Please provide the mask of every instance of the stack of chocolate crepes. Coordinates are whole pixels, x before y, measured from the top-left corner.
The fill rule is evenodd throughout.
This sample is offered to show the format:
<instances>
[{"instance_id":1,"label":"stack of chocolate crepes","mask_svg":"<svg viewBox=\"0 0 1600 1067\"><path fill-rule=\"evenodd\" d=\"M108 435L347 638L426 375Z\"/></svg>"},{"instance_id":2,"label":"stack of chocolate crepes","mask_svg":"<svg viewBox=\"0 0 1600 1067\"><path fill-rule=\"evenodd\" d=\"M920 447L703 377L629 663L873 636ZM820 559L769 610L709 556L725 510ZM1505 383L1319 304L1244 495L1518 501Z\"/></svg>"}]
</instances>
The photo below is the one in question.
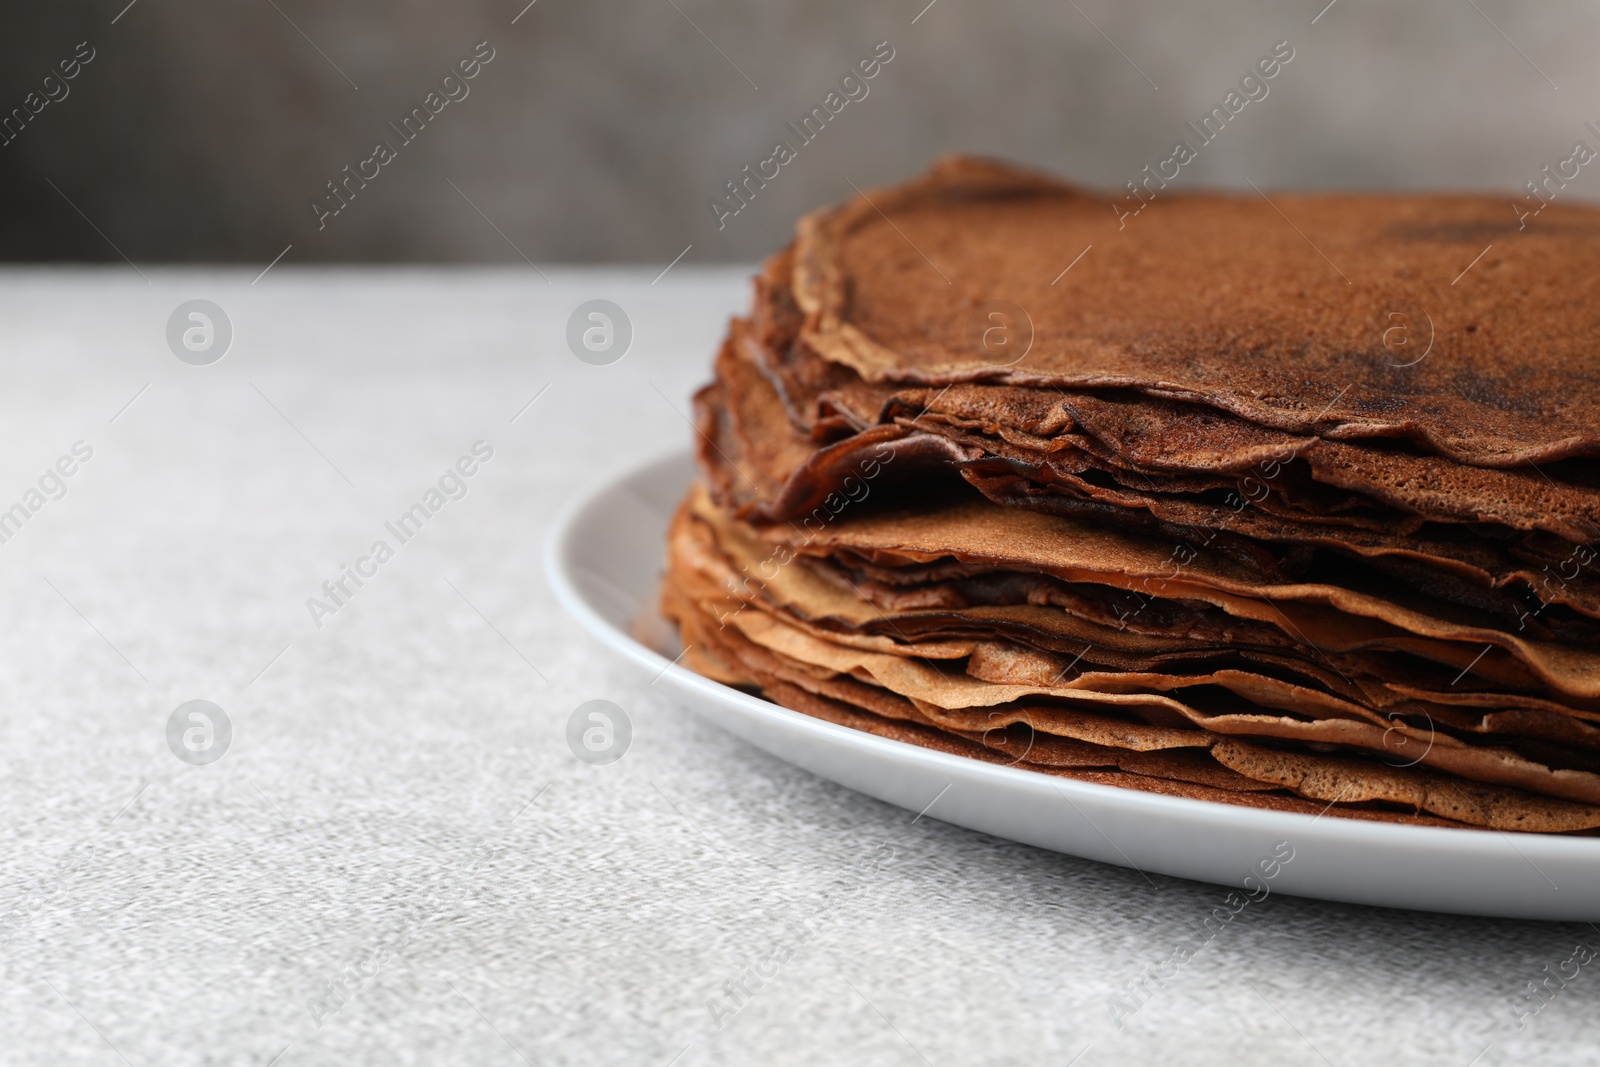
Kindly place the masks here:
<instances>
[{"instance_id":1,"label":"stack of chocolate crepes","mask_svg":"<svg viewBox=\"0 0 1600 1067\"><path fill-rule=\"evenodd\" d=\"M1428 196L1156 195L1137 216L1043 175L957 157L917 179L805 217L791 246L764 265L750 317L734 321L696 410L702 475L672 525L664 603L694 669L809 715L913 744L1096 783L1267 808L1410 823L1569 833L1600 830L1600 469L1600 211L1552 206L1523 228L1504 199Z\"/></svg>"}]
</instances>

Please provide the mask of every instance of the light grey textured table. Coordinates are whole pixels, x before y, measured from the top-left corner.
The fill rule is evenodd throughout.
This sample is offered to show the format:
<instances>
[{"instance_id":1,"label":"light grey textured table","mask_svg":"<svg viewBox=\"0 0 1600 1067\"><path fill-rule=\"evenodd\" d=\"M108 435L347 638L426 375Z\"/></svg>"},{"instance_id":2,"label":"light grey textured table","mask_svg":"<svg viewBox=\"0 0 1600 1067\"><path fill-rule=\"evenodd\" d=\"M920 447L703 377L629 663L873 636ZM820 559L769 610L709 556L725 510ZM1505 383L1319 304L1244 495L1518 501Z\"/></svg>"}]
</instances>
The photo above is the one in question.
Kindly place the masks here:
<instances>
[{"instance_id":1,"label":"light grey textured table","mask_svg":"<svg viewBox=\"0 0 1600 1067\"><path fill-rule=\"evenodd\" d=\"M0 849L0 1062L53 1064L728 1064L1293 1063L1576 1063L1600 1060L1600 960L1526 999L1596 929L1388 912L1275 897L1251 907L1163 981L1149 977L1196 933L1225 891L1037 851L912 816L813 778L707 727L606 655L556 609L541 574L539 550L555 509L588 484L687 441L687 394L703 378L726 316L746 303L745 272L677 267L652 287L654 271L464 271L405 270L228 272L0 271L0 509L19 502L78 440L94 451L0 548L3 845ZM478 440L494 457L319 628L305 603L362 556ZM628 310L637 336L621 363L581 364L563 341L568 313L588 298L610 298ZM564 741L569 713L593 697L616 701L635 726L631 750L610 767L579 763ZM213 366L185 365L167 349L167 317L192 297L216 301L233 322L232 350ZM189 699L214 700L233 725L227 754L208 767L182 763L167 744L168 716Z\"/></svg>"}]
</instances>

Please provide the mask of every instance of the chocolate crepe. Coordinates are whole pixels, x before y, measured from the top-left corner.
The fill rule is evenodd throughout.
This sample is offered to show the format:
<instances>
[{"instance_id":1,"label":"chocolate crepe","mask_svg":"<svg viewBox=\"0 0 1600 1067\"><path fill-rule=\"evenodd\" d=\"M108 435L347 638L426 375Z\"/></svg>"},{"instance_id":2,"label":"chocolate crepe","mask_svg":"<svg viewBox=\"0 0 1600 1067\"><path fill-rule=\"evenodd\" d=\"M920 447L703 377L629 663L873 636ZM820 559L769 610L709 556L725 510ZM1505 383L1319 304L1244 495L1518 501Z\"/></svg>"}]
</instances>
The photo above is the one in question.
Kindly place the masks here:
<instances>
[{"instance_id":1,"label":"chocolate crepe","mask_svg":"<svg viewBox=\"0 0 1600 1067\"><path fill-rule=\"evenodd\" d=\"M1486 274L1495 286L1542 287L1505 304L1485 287L1463 292L1432 277L1489 218L1485 201L1441 197L1175 198L1119 231L1088 209L1104 202L1046 177L980 161L948 160L924 178L803 219L795 243L764 266L750 318L735 320L695 408L704 488L694 490L673 528L663 605L686 641L685 663L807 713L916 744L1119 785L1294 810L1311 801L1338 815L1549 832L1600 829L1600 583L1590 542L1600 531L1600 426L1582 404L1595 390L1592 362L1576 333L1596 311L1552 304L1549 291L1574 300L1596 283L1566 270L1593 257L1600 221L1585 209L1566 212L1534 251L1511 245ZM1398 365L1366 303L1375 299L1433 318L1427 356ZM1104 243L1105 253L1049 280L1030 273L1074 241ZM981 336L995 305L1028 335L997 362ZM1328 281L1327 267L1279 211L1317 229L1316 246L1360 276Z\"/></svg>"},{"instance_id":2,"label":"chocolate crepe","mask_svg":"<svg viewBox=\"0 0 1600 1067\"><path fill-rule=\"evenodd\" d=\"M1268 427L1338 439L1399 438L1467 464L1506 466L1600 453L1600 433L1591 420L1600 400L1590 340L1600 329L1600 307L1592 291L1600 272L1600 214L1583 206L1551 205L1535 227L1520 229L1504 198L1424 195L1193 194L1168 190L1135 220L1118 220L1110 201L1033 171L953 156L919 179L805 217L798 226L793 289L811 349L875 382L1004 381L1027 386L1129 387L1214 406ZM1025 364L1003 369L973 350L973 312L997 298L1014 302L1032 318L1034 341ZM1421 309L1433 323L1435 350L1421 363L1402 368L1372 323L1399 307ZM1451 281L1490 242L1496 246L1461 284ZM1061 269L1090 245L1097 246L1063 279Z\"/></svg>"}]
</instances>

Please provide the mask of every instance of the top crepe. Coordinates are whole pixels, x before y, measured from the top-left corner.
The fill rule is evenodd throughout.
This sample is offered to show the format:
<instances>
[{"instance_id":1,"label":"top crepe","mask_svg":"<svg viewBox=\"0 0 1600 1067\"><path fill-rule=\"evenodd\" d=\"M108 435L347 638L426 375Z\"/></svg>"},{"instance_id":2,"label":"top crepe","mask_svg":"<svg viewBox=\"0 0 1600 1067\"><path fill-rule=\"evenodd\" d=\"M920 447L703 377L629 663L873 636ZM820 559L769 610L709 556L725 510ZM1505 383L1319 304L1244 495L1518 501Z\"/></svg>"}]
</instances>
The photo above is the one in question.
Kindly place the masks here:
<instances>
[{"instance_id":1,"label":"top crepe","mask_svg":"<svg viewBox=\"0 0 1600 1067\"><path fill-rule=\"evenodd\" d=\"M913 183L879 190L801 220L795 251L794 298L805 319L800 339L822 358L851 368L868 381L940 385L961 381L1129 389L1221 408L1265 427L1329 439L1398 438L1467 465L1505 468L1600 453L1600 377L1592 339L1600 333L1600 211L1552 205L1524 230L1501 198L1435 196L1191 195L1162 190L1139 216L1120 219L1107 200L1035 173L967 158L950 158ZM1022 359L1001 366L982 346L991 302L1021 308L1033 339Z\"/></svg>"}]
</instances>

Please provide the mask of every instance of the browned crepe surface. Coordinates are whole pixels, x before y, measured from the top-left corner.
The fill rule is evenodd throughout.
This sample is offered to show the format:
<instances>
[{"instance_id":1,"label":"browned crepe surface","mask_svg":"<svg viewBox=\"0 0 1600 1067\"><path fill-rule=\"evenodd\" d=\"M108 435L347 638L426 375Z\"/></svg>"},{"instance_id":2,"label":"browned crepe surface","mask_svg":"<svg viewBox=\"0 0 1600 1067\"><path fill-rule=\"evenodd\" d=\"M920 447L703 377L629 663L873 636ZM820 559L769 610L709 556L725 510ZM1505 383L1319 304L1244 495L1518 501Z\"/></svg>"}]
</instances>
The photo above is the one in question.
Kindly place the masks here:
<instances>
[{"instance_id":1,"label":"browned crepe surface","mask_svg":"<svg viewBox=\"0 0 1600 1067\"><path fill-rule=\"evenodd\" d=\"M1081 412L1119 447L1134 446L1133 466L1096 438L1076 433L1045 440L988 420L1010 411L1015 421L1036 420L1013 387L965 386L932 394L911 413L820 445L791 422L793 405L744 324L737 322L717 361L718 381L699 396L702 459L717 497L746 516L775 521L794 520L857 493L867 473L896 460L886 484L950 469L1000 504L1141 528L1253 562L1265 580L1282 581L1325 573L1330 566L1345 574L1339 580L1385 586L1397 580L1421 595L1489 614L1490 621L1542 639L1600 642L1600 573L1593 564L1600 554L1539 528L1582 529L1600 504L1600 491L1548 481L1540 473L1462 468L1437 457L1386 456L1366 447L1250 429L1257 441L1244 456L1279 456L1241 474L1202 470L1242 422L1223 413L1162 400L1116 402L1086 394L1056 397L1056 421ZM1354 473L1361 464L1411 489L1406 509L1311 479L1303 457L1307 452L1324 457L1311 465L1374 491L1379 479ZM1442 472L1412 470L1407 462L1468 472L1467 484L1450 485ZM1167 467L1198 454L1180 475L1140 461L1140 453L1165 457ZM1513 508L1507 501L1528 486L1516 481L1525 474L1542 488ZM1496 510L1512 525L1499 525L1467 519ZM1427 501L1459 500L1454 514ZM886 413L912 402L909 396L888 402ZM1264 433L1283 438L1261 446Z\"/></svg>"},{"instance_id":2,"label":"browned crepe surface","mask_svg":"<svg viewBox=\"0 0 1600 1067\"><path fill-rule=\"evenodd\" d=\"M1408 805L1463 824L1566 832L1600 825L1600 807L1541 797L1501 784L1467 780L1424 768L1396 766L1346 756L1332 762L1323 752L1269 748L1215 735L1211 729L1173 728L1117 716L1117 710L1150 698L1150 694L1032 688L1037 702L1018 705L1028 687L985 682L963 675L941 676L913 660L859 651L810 638L769 616L726 609L727 592L709 584L694 552L679 549L688 539L675 535L665 607L682 628L685 641L711 659L713 676L770 689L781 684L916 727L874 731L923 744L928 729L1004 754L1032 769L1102 767L1167 780L1165 791L1197 796L1193 786L1215 791L1209 799L1228 799L1274 786L1342 808L1349 803L1376 803L1375 815L1400 814L1387 805ZM974 755L972 748L940 742L934 746ZM1228 759L1251 768L1240 782ZM1061 707L1049 702L1069 695L1082 699ZM1226 761L1210 750L1226 740ZM1280 746L1282 734L1268 734L1269 745ZM967 694L951 699L949 685ZM1004 670L1004 664L990 661L989 668Z\"/></svg>"},{"instance_id":3,"label":"browned crepe surface","mask_svg":"<svg viewBox=\"0 0 1600 1067\"><path fill-rule=\"evenodd\" d=\"M1262 425L1333 438L1400 437L1475 466L1506 466L1600 452L1600 389L1592 340L1600 328L1600 213L1581 206L1549 205L1537 224L1521 230L1503 198L1458 196L1189 194L1164 191L1139 217L1119 222L1107 201L1042 175L957 156L914 182L875 191L801 220L796 252L795 298L807 321L802 336L818 353L875 381L1003 380L1014 384L1142 388L1232 411ZM1010 300L1031 316L1035 341L1020 365L998 369L977 350L973 333L983 304ZM1421 363L1401 368L1381 337L1385 311L1400 306L1421 308L1433 322L1433 350ZM1459 284L1450 283L1491 242L1494 247ZM1094 248L1063 278L1061 269L1090 244Z\"/></svg>"}]
</instances>

